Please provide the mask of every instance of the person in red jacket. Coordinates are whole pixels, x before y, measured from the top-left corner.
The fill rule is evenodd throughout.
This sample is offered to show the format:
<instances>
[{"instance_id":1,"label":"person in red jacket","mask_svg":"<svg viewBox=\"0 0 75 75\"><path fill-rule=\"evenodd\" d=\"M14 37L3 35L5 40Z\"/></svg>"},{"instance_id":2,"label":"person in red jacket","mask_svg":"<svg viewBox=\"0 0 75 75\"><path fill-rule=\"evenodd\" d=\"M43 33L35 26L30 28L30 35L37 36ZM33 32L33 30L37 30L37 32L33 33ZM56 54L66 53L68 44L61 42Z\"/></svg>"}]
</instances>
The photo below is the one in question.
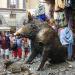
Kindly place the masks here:
<instances>
[{"instance_id":1,"label":"person in red jacket","mask_svg":"<svg viewBox=\"0 0 75 75\"><path fill-rule=\"evenodd\" d=\"M8 60L9 58L9 51L10 45L10 41L9 37L5 35L5 32L2 32L1 37L1 55L3 59Z\"/></svg>"}]
</instances>

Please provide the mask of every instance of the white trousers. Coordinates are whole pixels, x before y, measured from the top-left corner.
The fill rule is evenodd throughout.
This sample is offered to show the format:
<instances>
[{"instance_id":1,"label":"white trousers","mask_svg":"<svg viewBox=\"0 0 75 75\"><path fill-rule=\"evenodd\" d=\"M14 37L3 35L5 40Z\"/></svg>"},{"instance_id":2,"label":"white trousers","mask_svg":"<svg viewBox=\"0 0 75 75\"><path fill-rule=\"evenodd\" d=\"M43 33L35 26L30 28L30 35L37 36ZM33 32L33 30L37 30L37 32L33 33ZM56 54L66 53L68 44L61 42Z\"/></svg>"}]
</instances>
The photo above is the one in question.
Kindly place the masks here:
<instances>
[{"instance_id":1,"label":"white trousers","mask_svg":"<svg viewBox=\"0 0 75 75\"><path fill-rule=\"evenodd\" d=\"M9 55L9 49L1 49L1 55Z\"/></svg>"}]
</instances>

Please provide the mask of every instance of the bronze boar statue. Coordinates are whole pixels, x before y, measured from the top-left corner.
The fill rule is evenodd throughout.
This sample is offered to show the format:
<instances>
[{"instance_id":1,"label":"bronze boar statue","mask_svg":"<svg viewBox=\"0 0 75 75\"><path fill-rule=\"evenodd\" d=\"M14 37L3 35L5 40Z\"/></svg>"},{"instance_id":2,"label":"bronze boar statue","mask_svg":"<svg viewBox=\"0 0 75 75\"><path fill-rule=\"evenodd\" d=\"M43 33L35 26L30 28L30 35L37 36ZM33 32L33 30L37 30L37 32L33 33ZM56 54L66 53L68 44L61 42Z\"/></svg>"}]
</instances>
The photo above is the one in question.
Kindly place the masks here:
<instances>
[{"instance_id":1,"label":"bronze boar statue","mask_svg":"<svg viewBox=\"0 0 75 75\"><path fill-rule=\"evenodd\" d=\"M31 54L26 62L27 63L33 62L31 61L39 54L41 54L42 58L40 66L39 65L38 70L42 70L45 63L48 59L50 59L50 63L59 63L65 61L66 54L65 56L66 52L66 48L62 46L59 40L58 33L53 30L52 28L47 25L47 23L42 23L42 25L38 25L34 23L31 24L29 23L23 26L17 31L16 30L15 35L22 34L23 34L29 38L31 39L31 46L32 50Z\"/></svg>"}]
</instances>

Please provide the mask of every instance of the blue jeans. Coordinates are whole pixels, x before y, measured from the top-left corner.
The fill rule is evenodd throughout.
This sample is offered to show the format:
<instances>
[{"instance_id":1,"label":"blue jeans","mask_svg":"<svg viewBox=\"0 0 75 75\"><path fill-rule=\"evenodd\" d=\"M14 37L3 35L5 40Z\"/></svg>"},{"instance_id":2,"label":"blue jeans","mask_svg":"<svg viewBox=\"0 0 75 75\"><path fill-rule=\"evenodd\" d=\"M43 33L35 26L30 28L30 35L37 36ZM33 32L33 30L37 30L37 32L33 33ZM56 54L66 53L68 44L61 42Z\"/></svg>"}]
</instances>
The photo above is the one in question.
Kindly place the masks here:
<instances>
[{"instance_id":1,"label":"blue jeans","mask_svg":"<svg viewBox=\"0 0 75 75\"><path fill-rule=\"evenodd\" d=\"M72 48L72 44L68 44L67 47L68 58L72 58L73 49Z\"/></svg>"}]
</instances>

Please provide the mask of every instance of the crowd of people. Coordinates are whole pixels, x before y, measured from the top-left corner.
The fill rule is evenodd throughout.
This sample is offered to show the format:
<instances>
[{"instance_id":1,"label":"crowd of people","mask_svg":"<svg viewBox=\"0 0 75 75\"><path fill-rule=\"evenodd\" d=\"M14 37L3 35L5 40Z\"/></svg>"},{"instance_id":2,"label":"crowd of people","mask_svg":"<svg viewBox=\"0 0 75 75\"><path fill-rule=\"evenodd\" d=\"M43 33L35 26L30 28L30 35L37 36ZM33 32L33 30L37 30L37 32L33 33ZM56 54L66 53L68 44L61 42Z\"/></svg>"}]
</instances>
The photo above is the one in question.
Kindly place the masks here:
<instances>
[{"instance_id":1,"label":"crowd of people","mask_svg":"<svg viewBox=\"0 0 75 75\"><path fill-rule=\"evenodd\" d=\"M71 0L51 0L53 1L49 0L44 0L48 2L47 3L49 2L50 6L50 10L49 8L50 14L48 19L50 20L48 20L49 24L49 26L53 28L57 33L58 31L58 34L60 41L62 45L62 46L67 47L67 58L68 60L72 60L73 50L72 45L73 47L74 41L72 29L73 24L72 9L72 4Z\"/></svg>"},{"instance_id":2,"label":"crowd of people","mask_svg":"<svg viewBox=\"0 0 75 75\"><path fill-rule=\"evenodd\" d=\"M14 33L7 35L6 32L2 32L0 33L0 56L1 56L1 58L3 58L4 60L9 60L10 59L10 56L12 54L12 57L13 59L22 59L24 61L26 57L27 58L28 55L31 52L31 43L30 43L30 39L26 37L23 35L22 37L20 34L19 36L15 36ZM10 54L10 53L12 53Z\"/></svg>"},{"instance_id":3,"label":"crowd of people","mask_svg":"<svg viewBox=\"0 0 75 75\"><path fill-rule=\"evenodd\" d=\"M58 31L58 34L60 41L62 45L63 46L67 46L67 54L68 54L67 56L70 61L72 59L73 51L72 47L73 43L73 34L71 29L72 25L72 17L71 6L66 6L68 5L64 6L64 4L63 0L59 0L61 1L59 3L58 0L55 0L55 5L53 9L55 10L52 10L51 8L50 13L52 12L53 13L49 15L51 16L48 20L50 21L48 22L51 28L52 27L57 33ZM19 59L22 58L22 60L25 60L25 56L26 57L29 55L27 54L31 52L31 43L29 38L24 36L18 35L20 36L14 36L14 35L13 33L8 36L4 33L6 32L1 32L0 35L0 54L3 59L8 60L9 58L9 54L10 56L9 51L12 51L12 56L15 60L15 58ZM29 12L28 19L29 19L28 23L32 21L33 19L30 13Z\"/></svg>"}]
</instances>

